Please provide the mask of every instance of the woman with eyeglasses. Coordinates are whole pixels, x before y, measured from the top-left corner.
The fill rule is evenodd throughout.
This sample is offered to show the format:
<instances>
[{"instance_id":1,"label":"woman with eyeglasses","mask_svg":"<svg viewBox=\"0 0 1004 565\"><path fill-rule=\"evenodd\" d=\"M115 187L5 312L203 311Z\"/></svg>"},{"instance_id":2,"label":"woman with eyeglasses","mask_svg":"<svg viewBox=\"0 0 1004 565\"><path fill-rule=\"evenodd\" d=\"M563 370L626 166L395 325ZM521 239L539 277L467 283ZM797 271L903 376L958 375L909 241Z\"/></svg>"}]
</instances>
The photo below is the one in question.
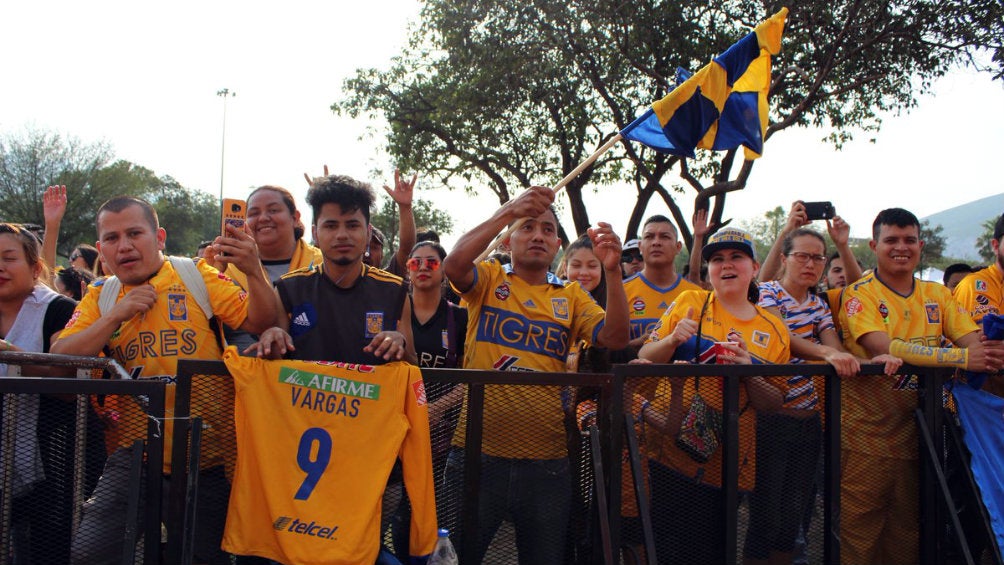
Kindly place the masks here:
<instances>
[{"instance_id":1,"label":"woman with eyeglasses","mask_svg":"<svg viewBox=\"0 0 1004 565\"><path fill-rule=\"evenodd\" d=\"M790 562L807 506L814 502L814 484L822 439L823 380L819 377L791 376L768 379L783 394L783 406L776 411L757 413L757 471L756 486L750 498L750 520L745 546L745 556L748 563L773 563ZM804 359L824 361L832 365L840 376L852 376L860 370L859 360L845 350L834 328L833 317L825 301L814 292L827 263L826 243L822 235L812 229L796 228L784 237L780 247L782 279L760 283L758 304L784 321L792 336L792 363L805 363ZM877 362L893 361L884 357L873 360Z\"/></svg>"},{"instance_id":2,"label":"woman with eyeglasses","mask_svg":"<svg viewBox=\"0 0 1004 565\"><path fill-rule=\"evenodd\" d=\"M73 499L74 435L77 423L74 401L52 395L14 395L16 438L13 475L7 483L14 498L12 521L14 561L28 563L65 563L69 561ZM73 314L76 302L51 290L44 282L49 280L47 267L42 258L41 244L33 234L14 224L0 223L0 351L17 351L45 353ZM86 460L85 488L92 488L103 463L103 438L97 416L88 409L88 445L95 447L80 455ZM23 374L31 376L57 375L48 367L22 367ZM0 376L8 376L8 366L0 363Z\"/></svg>"},{"instance_id":3,"label":"woman with eyeglasses","mask_svg":"<svg viewBox=\"0 0 1004 565\"><path fill-rule=\"evenodd\" d=\"M79 269L94 272L96 268L96 264L99 254L96 248L87 244L79 244L71 253L69 257L70 266Z\"/></svg>"}]
</instances>

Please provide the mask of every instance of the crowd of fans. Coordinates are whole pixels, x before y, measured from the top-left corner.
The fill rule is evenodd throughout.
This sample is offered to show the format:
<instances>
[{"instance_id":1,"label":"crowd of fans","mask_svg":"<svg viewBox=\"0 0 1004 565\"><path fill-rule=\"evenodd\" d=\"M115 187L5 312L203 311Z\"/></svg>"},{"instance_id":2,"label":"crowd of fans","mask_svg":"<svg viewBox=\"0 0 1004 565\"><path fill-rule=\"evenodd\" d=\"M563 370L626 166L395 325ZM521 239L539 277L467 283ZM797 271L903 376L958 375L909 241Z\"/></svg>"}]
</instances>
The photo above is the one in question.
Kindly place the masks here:
<instances>
[{"instance_id":1,"label":"crowd of fans","mask_svg":"<svg viewBox=\"0 0 1004 565\"><path fill-rule=\"evenodd\" d=\"M164 257L165 228L148 202L126 196L109 200L96 212L97 246L76 245L66 267L56 268L56 242L66 206L66 187L48 187L43 196L45 230L42 240L22 226L0 223L0 350L112 356L137 378L172 379L178 358L221 359L226 342L251 356L378 365L401 360L427 368L461 368L510 371L603 372L613 363L829 363L843 379L841 554L846 563L915 563L919 520L917 436L911 413L916 403L916 377L896 376L903 363L995 373L1004 365L1004 343L983 337L977 324L984 315L1000 313L1004 282L1004 215L997 223L992 243L997 261L986 268L951 265L942 285L914 278L922 244L918 218L900 207L879 212L871 229L876 268L863 273L849 246L849 227L838 215L825 223L834 251L797 201L778 239L761 262L749 233L708 225L707 209L693 215L694 250L682 275L675 268L682 247L675 223L660 214L645 220L640 237L623 243L603 221L562 250L551 190L535 186L506 203L446 251L433 231L419 232L411 210L416 180L395 173L394 187L384 186L401 216L398 251L384 258L385 236L369 222L376 196L370 185L342 175L308 178L313 221L308 233L290 190L265 184L248 194L246 225L199 245L193 260ZM586 424L598 401L592 391L490 384L485 391L478 552L469 562L481 562L503 520L513 523L519 563L562 563L574 504L567 418ZM90 403L89 434L106 436L87 451L86 503L76 532L58 509L73 504L65 477L71 454L45 443L73 426L73 412L66 400L41 396L24 406L19 425L39 448L15 462L14 552L22 563L42 562L115 563L122 554L126 476L135 437L124 430L145 430L143 409L129 398L107 398ZM740 387L739 488L750 495L744 554L748 563L804 563L804 541L818 488L817 469L822 441L822 386L816 377L743 377ZM710 414L722 410L722 377L641 379L625 395L641 435L659 562L712 563L722 558L722 453L694 434L695 406ZM200 471L195 558L204 563L231 563L222 546L230 485L224 453L233 398L193 397L191 409L210 421ZM464 385L426 385L439 507L460 510L467 409ZM398 470L390 476L383 502L383 527L398 558L427 555L432 549L408 543L406 502ZM858 376L861 363L884 364L886 378ZM458 545L464 533L456 515L440 515ZM497 233L509 228L499 254L482 261ZM266 556L246 555L237 563L267 563ZM1000 394L1000 383L992 378L985 388ZM165 480L169 482L170 450L165 453ZM35 373L59 375L53 368L37 367ZM629 524L638 509L622 508ZM192 297L178 302L179 287Z\"/></svg>"}]
</instances>

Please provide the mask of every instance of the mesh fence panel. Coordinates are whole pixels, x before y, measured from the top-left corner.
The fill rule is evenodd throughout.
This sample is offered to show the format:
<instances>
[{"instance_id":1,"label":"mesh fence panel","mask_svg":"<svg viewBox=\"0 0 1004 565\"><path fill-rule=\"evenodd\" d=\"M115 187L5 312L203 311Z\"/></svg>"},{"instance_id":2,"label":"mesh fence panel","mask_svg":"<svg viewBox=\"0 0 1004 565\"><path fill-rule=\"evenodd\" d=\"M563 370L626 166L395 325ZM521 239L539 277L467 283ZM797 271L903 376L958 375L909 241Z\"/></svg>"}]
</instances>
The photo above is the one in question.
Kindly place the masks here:
<instances>
[{"instance_id":1,"label":"mesh fence panel","mask_svg":"<svg viewBox=\"0 0 1004 565\"><path fill-rule=\"evenodd\" d=\"M144 511L148 506L156 511L160 506L144 504L146 466L159 463L159 458L147 459L144 444L151 439L148 412L151 405L151 383L50 379L32 383L9 378L20 387L34 386L41 394L8 393L3 395L4 444L0 478L5 504L0 563L35 564L144 562L143 533L154 524ZM74 388L94 390L142 389L142 395L63 393ZM159 404L163 395L161 387L155 400ZM160 538L151 547L159 548Z\"/></svg>"}]
</instances>

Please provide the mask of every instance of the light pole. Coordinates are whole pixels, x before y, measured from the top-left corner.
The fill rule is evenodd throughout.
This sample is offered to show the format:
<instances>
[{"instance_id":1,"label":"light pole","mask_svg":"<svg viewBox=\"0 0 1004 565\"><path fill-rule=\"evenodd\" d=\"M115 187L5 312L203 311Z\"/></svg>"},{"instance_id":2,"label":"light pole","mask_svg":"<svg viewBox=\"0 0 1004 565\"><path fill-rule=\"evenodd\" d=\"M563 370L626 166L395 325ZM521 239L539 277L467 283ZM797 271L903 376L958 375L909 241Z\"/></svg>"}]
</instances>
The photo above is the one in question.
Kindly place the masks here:
<instances>
[{"instance_id":1,"label":"light pole","mask_svg":"<svg viewBox=\"0 0 1004 565\"><path fill-rule=\"evenodd\" d=\"M231 92L228 87L217 91L217 96L223 97L223 120L222 129L221 152L220 192L220 197L221 203L223 198L224 175L225 153L226 121L226 116L227 98L236 96L236 92Z\"/></svg>"}]
</instances>

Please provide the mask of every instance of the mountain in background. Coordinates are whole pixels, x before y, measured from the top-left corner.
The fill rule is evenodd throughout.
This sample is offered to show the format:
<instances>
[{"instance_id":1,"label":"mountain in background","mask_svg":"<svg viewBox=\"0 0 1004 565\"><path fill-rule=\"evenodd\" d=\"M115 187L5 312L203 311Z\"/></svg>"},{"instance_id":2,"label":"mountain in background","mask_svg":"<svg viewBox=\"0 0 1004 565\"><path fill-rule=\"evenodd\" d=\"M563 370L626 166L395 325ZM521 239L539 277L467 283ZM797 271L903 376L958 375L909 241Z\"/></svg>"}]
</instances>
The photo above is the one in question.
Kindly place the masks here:
<instances>
[{"instance_id":1,"label":"mountain in background","mask_svg":"<svg viewBox=\"0 0 1004 565\"><path fill-rule=\"evenodd\" d=\"M1004 193L984 198L921 218L921 221L928 220L931 227L940 225L944 228L942 234L946 241L944 256L962 259L977 263L982 262L976 249L976 240L983 231L983 225L986 220L999 217L1004 210Z\"/></svg>"}]
</instances>

